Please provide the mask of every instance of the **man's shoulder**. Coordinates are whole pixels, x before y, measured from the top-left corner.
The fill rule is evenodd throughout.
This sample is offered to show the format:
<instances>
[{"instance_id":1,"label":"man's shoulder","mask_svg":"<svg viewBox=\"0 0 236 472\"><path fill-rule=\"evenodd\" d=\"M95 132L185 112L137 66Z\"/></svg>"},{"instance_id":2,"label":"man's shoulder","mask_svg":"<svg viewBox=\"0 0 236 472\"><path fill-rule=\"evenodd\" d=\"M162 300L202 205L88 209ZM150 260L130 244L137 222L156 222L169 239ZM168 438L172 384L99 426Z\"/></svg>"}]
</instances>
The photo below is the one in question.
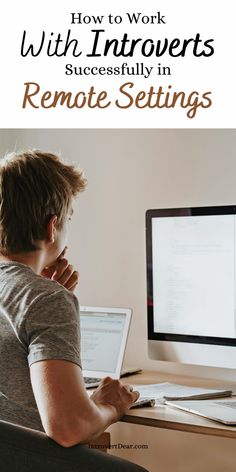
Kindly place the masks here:
<instances>
[{"instance_id":1,"label":"man's shoulder","mask_svg":"<svg viewBox=\"0 0 236 472\"><path fill-rule=\"evenodd\" d=\"M45 303L49 303L51 299L58 300L64 300L74 304L77 305L77 297L57 282L37 274L28 266L21 264L12 264L4 267L4 271L2 283L5 292L6 298L15 299L15 303L19 302L22 308L26 308L37 302Z\"/></svg>"},{"instance_id":2,"label":"man's shoulder","mask_svg":"<svg viewBox=\"0 0 236 472\"><path fill-rule=\"evenodd\" d=\"M32 277L31 281L28 286L28 290L31 292L32 302L34 301L42 304L53 303L57 303L58 305L66 303L72 304L77 306L78 301L75 295L60 284L56 281L50 279L36 274L34 273Z\"/></svg>"},{"instance_id":3,"label":"man's shoulder","mask_svg":"<svg viewBox=\"0 0 236 472\"><path fill-rule=\"evenodd\" d=\"M31 288L35 298L41 298L45 299L45 302L53 297L55 300L63 300L77 304L77 299L75 295L60 284L56 281L47 278L39 275L35 274L34 282Z\"/></svg>"}]
</instances>

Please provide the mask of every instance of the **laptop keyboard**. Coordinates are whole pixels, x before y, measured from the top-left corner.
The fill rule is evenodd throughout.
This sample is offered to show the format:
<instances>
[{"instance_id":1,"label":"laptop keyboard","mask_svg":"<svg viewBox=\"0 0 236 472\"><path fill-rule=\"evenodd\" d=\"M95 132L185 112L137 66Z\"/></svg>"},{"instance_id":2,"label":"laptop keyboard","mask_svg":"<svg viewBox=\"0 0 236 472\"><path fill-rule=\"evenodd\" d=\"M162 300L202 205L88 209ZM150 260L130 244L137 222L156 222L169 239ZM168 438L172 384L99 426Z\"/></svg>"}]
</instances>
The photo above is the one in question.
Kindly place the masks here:
<instances>
[{"instance_id":1,"label":"laptop keyboard","mask_svg":"<svg viewBox=\"0 0 236 472\"><path fill-rule=\"evenodd\" d=\"M98 383L102 380L100 378L84 377L84 382L87 384Z\"/></svg>"}]
</instances>

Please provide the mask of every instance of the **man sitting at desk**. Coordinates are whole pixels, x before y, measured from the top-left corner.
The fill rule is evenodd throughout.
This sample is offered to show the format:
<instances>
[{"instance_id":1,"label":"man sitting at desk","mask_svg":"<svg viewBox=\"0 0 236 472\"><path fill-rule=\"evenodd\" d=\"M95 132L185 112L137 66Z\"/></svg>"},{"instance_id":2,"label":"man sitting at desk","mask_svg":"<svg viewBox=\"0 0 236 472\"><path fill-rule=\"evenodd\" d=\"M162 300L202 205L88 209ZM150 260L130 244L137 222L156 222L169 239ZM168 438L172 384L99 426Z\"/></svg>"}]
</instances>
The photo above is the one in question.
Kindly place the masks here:
<instances>
[{"instance_id":1,"label":"man sitting at desk","mask_svg":"<svg viewBox=\"0 0 236 472\"><path fill-rule=\"evenodd\" d=\"M78 274L64 257L69 223L73 212L72 205L73 198L85 188L86 183L81 171L63 163L53 154L29 151L21 154L12 154L0 160L0 368L0 419L36 430L43 431L58 444L66 448L89 441L99 436L107 427L121 418L129 409L140 394L118 380L113 380L108 377L104 379L90 399L85 388L81 369L80 350L79 308L77 299L73 293L78 281ZM80 450L78 457L78 471L112 470L140 472L144 469L131 463L91 449L84 446L78 446ZM57 471L68 470L62 461Z\"/></svg>"}]
</instances>

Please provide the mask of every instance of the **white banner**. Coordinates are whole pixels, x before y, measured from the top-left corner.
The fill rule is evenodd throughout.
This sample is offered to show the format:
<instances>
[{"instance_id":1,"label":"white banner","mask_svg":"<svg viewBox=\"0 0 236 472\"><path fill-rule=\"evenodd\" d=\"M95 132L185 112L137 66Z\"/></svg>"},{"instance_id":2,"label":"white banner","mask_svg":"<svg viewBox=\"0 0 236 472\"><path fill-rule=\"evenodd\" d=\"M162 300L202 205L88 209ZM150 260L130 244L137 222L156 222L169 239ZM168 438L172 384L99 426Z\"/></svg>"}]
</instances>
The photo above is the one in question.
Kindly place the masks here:
<instances>
[{"instance_id":1,"label":"white banner","mask_svg":"<svg viewBox=\"0 0 236 472\"><path fill-rule=\"evenodd\" d=\"M235 86L236 82L234 20L235 0L227 0L223 3L200 0L193 2L188 0L130 1L119 4L106 1L79 1L59 2L54 0L37 3L27 0L16 2L9 0L2 8L0 35L1 39L1 86L0 90L1 110L1 128L41 128L196 128L234 128L236 123L235 112Z\"/></svg>"}]
</instances>

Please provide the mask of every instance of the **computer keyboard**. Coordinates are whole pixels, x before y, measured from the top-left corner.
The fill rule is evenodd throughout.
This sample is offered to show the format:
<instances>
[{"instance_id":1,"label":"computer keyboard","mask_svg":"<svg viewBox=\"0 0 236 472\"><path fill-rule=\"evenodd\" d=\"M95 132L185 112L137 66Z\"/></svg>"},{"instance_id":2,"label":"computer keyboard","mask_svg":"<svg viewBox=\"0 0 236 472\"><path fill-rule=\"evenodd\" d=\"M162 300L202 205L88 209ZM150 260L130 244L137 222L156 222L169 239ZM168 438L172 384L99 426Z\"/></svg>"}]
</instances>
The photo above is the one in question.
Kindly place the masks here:
<instances>
[{"instance_id":1,"label":"computer keyboard","mask_svg":"<svg viewBox=\"0 0 236 472\"><path fill-rule=\"evenodd\" d=\"M100 378L86 377L84 377L84 382L87 384L98 383L102 380Z\"/></svg>"}]
</instances>

